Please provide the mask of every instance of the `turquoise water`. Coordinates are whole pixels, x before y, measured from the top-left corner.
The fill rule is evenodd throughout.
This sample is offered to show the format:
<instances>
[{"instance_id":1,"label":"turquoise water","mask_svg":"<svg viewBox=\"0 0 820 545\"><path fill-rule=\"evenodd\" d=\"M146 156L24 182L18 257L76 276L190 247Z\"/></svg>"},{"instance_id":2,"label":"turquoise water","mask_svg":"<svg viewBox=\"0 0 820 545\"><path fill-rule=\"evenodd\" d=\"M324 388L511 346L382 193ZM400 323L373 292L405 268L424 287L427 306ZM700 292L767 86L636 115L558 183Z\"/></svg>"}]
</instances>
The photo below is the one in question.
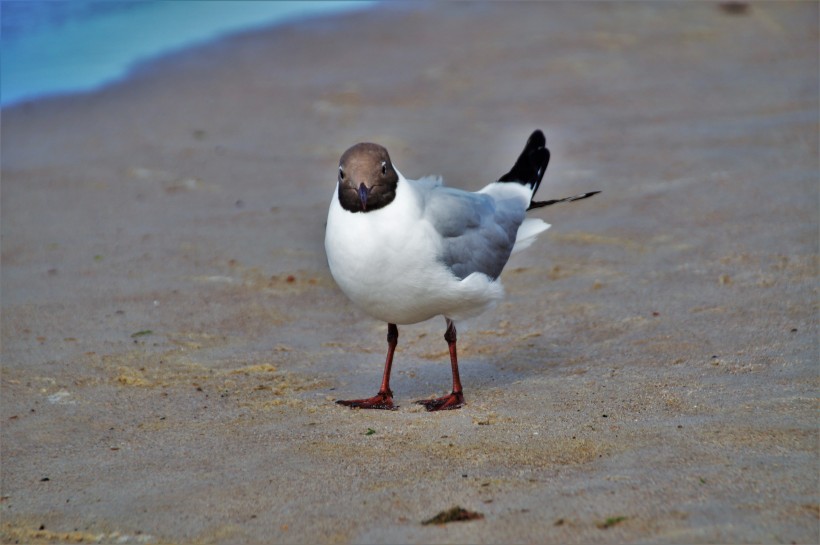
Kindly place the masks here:
<instances>
[{"instance_id":1,"label":"turquoise water","mask_svg":"<svg viewBox=\"0 0 820 545\"><path fill-rule=\"evenodd\" d=\"M296 20L312 16L360 9L372 5L372 1L186 1L180 0L152 1L99 1L75 0L53 1L29 0L1 0L0 7L2 30L0 37L0 105L6 106L22 101L51 95L89 91L123 78L136 63L239 31Z\"/></svg>"}]
</instances>

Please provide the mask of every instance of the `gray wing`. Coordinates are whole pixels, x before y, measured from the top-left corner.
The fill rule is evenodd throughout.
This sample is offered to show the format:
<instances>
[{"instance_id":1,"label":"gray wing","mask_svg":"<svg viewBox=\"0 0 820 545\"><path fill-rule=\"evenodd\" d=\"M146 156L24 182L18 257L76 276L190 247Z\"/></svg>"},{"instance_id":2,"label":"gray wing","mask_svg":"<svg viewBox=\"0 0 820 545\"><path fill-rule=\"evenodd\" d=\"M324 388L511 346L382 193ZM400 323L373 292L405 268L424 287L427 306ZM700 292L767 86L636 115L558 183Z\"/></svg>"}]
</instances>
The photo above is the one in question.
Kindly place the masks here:
<instances>
[{"instance_id":1,"label":"gray wing","mask_svg":"<svg viewBox=\"0 0 820 545\"><path fill-rule=\"evenodd\" d=\"M526 215L523 207L516 201L496 201L491 196L480 193L471 193L440 186L428 194L424 214L443 239L442 252L438 259L462 280L476 271L495 279L499 276L509 257L515 242L517 232Z\"/></svg>"}]
</instances>

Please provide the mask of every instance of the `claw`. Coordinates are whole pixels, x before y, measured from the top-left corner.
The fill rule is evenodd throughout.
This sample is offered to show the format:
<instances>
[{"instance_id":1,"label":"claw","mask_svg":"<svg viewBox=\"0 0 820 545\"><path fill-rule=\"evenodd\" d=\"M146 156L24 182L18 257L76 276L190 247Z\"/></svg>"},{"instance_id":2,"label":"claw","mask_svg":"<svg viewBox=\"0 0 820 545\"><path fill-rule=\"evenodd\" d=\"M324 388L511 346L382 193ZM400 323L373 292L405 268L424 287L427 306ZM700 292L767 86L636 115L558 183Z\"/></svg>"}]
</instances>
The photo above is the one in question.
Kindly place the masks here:
<instances>
[{"instance_id":1,"label":"claw","mask_svg":"<svg viewBox=\"0 0 820 545\"><path fill-rule=\"evenodd\" d=\"M460 392L456 393L454 392L447 396L433 399L418 400L414 403L422 405L426 408L427 411L452 410L463 407L465 403L463 393Z\"/></svg>"},{"instance_id":2,"label":"claw","mask_svg":"<svg viewBox=\"0 0 820 545\"><path fill-rule=\"evenodd\" d=\"M396 410L398 407L393 404L392 393L383 393L381 392L371 398L351 400L337 400L335 403L353 408L389 410Z\"/></svg>"}]
</instances>

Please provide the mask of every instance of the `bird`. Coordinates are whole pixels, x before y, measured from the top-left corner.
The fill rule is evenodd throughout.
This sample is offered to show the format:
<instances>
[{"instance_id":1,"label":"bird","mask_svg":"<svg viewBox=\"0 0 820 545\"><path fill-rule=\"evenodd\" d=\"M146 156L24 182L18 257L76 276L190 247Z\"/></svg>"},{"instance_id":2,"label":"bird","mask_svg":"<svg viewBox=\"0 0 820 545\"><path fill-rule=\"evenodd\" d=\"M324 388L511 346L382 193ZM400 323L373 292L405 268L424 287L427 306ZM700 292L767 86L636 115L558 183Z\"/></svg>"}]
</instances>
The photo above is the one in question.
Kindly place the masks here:
<instances>
[{"instance_id":1,"label":"bird","mask_svg":"<svg viewBox=\"0 0 820 545\"><path fill-rule=\"evenodd\" d=\"M504 290L499 278L511 254L526 248L551 225L538 218L525 217L528 211L559 203L585 199L601 192L594 191L559 199L534 201L550 159L543 131L535 130L510 171L476 192L445 186L439 176L428 176L415 180L405 178L394 165L387 150L381 145L369 142L357 143L344 152L339 161L336 185L328 212L324 242L329 270L338 286L354 305L373 318L387 323L387 352L380 389L374 397L335 401L350 408L396 410L389 379L399 335L398 326L418 323L442 315L446 324L444 338L448 346L452 375L452 393L441 397L415 401L430 411L458 409L466 404L458 368L456 323L481 314L504 296Z\"/></svg>"}]
</instances>

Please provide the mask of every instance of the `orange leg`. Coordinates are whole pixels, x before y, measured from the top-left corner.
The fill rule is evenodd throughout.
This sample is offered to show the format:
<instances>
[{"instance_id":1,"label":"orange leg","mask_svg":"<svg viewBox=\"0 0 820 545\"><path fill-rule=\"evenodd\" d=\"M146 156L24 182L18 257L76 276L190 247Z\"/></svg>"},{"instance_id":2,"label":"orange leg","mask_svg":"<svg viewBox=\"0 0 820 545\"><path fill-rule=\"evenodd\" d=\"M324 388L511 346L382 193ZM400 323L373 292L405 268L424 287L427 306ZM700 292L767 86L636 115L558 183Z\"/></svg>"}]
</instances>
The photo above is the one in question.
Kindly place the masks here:
<instances>
[{"instance_id":1,"label":"orange leg","mask_svg":"<svg viewBox=\"0 0 820 545\"><path fill-rule=\"evenodd\" d=\"M335 402L353 408L372 409L395 410L398 406L394 406L392 398L393 394L389 386L389 382L391 371L394 352L397 345L398 337L398 329L395 324L389 323L387 336L388 348L381 387L376 395L370 398L350 400L339 400Z\"/></svg>"},{"instance_id":2,"label":"orange leg","mask_svg":"<svg viewBox=\"0 0 820 545\"><path fill-rule=\"evenodd\" d=\"M454 323L449 319L447 319L447 328L444 337L448 344L452 371L453 385L451 394L440 398L425 400L419 400L414 403L423 405L428 411L449 410L461 408L465 403L458 368L456 344L457 338L456 329Z\"/></svg>"}]
</instances>

